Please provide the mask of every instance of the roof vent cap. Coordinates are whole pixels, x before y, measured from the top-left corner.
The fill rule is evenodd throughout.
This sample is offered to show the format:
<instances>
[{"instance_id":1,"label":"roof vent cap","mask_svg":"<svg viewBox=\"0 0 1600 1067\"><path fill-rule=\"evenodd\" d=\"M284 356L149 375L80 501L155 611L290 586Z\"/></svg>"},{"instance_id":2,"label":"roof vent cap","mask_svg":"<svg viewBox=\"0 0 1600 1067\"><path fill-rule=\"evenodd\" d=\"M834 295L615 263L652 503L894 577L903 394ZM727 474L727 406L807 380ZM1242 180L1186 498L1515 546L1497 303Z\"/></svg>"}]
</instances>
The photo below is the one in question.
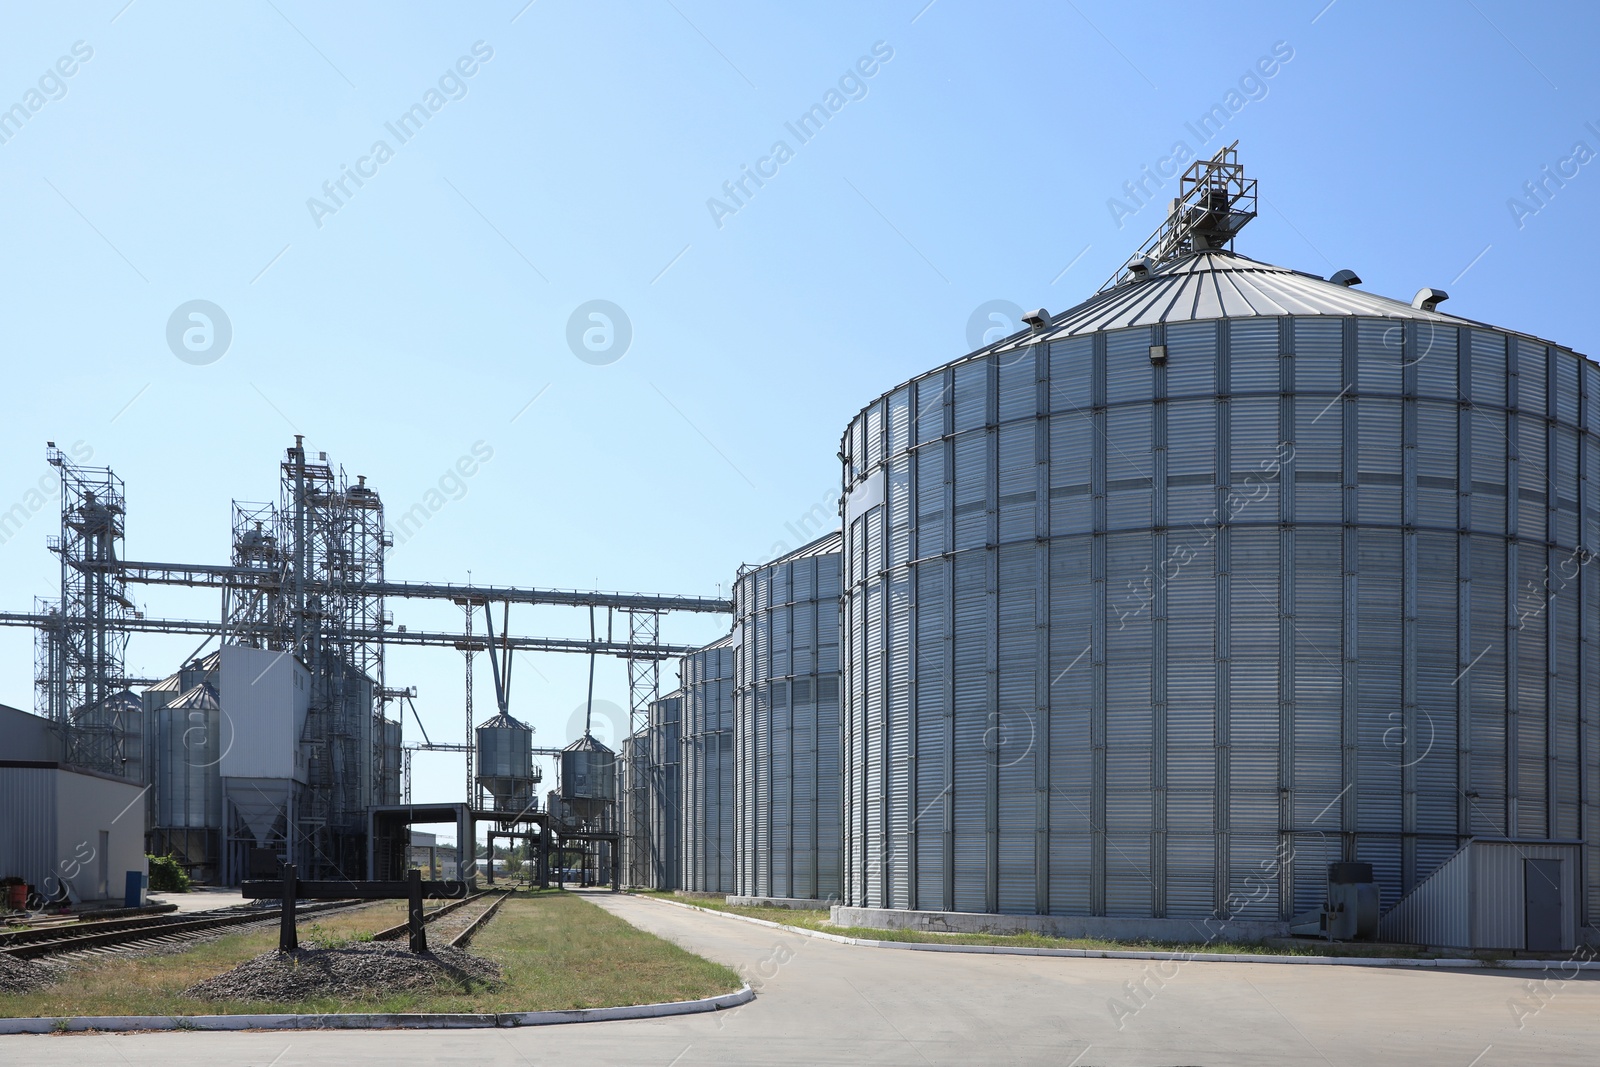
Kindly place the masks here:
<instances>
[{"instance_id":1,"label":"roof vent cap","mask_svg":"<svg viewBox=\"0 0 1600 1067\"><path fill-rule=\"evenodd\" d=\"M1330 282L1347 287L1358 285L1362 283L1362 279L1353 271L1348 269L1343 269L1338 271L1329 278Z\"/></svg>"},{"instance_id":2,"label":"roof vent cap","mask_svg":"<svg viewBox=\"0 0 1600 1067\"><path fill-rule=\"evenodd\" d=\"M1155 263L1150 257L1141 255L1129 260L1121 270L1115 285L1120 286L1144 281L1148 278Z\"/></svg>"},{"instance_id":3,"label":"roof vent cap","mask_svg":"<svg viewBox=\"0 0 1600 1067\"><path fill-rule=\"evenodd\" d=\"M1038 308L1022 315L1022 321L1033 329L1037 330L1042 328L1048 322L1049 314L1045 308Z\"/></svg>"},{"instance_id":4,"label":"roof vent cap","mask_svg":"<svg viewBox=\"0 0 1600 1067\"><path fill-rule=\"evenodd\" d=\"M1418 291L1412 302L1412 308L1433 313L1439 304L1449 299L1448 293L1440 289L1426 287Z\"/></svg>"}]
</instances>

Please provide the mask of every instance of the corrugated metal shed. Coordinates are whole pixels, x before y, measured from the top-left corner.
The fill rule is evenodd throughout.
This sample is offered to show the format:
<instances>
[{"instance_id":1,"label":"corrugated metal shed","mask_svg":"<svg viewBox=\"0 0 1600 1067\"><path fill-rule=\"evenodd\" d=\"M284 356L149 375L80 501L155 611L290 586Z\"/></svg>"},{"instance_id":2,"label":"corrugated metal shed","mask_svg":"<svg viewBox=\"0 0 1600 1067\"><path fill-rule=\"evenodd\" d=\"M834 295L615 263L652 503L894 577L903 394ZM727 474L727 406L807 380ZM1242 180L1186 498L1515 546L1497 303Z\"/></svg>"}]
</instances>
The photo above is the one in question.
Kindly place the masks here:
<instances>
[{"instance_id":1,"label":"corrugated metal shed","mask_svg":"<svg viewBox=\"0 0 1600 1067\"><path fill-rule=\"evenodd\" d=\"M1386 941L1468 949L1569 951L1577 946L1580 924L1581 847L1579 842L1477 839L1468 843L1382 917L1379 936ZM1547 910L1552 903L1556 914L1543 916L1557 937L1554 944L1529 946L1530 927L1537 927L1541 917L1530 910L1530 897L1546 899ZM1537 892L1546 881L1548 893Z\"/></svg>"},{"instance_id":2,"label":"corrugated metal shed","mask_svg":"<svg viewBox=\"0 0 1600 1067\"><path fill-rule=\"evenodd\" d=\"M48 900L64 893L75 902L121 897L126 871L146 871L142 823L137 803L143 791L137 783L106 774L43 761L0 760L0 859L0 876L21 876L35 893Z\"/></svg>"}]
</instances>

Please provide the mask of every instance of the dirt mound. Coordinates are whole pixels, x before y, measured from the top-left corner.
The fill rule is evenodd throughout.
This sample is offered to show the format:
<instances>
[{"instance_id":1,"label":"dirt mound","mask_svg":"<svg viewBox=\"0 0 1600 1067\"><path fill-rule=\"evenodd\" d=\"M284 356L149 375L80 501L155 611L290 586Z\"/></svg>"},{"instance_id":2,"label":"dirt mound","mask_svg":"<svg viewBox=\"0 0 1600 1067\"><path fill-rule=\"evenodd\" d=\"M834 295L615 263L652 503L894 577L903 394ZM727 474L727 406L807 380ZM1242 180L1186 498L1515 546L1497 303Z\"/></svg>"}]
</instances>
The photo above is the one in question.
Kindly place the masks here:
<instances>
[{"instance_id":1,"label":"dirt mound","mask_svg":"<svg viewBox=\"0 0 1600 1067\"><path fill-rule=\"evenodd\" d=\"M414 954L402 946L379 943L340 948L310 948L291 953L268 952L244 962L231 970L201 981L183 992L185 996L209 1000L258 1000L290 1002L313 998L360 999L406 990L463 989L497 984L503 976L497 963L445 945L424 954Z\"/></svg>"},{"instance_id":2,"label":"dirt mound","mask_svg":"<svg viewBox=\"0 0 1600 1067\"><path fill-rule=\"evenodd\" d=\"M0 952L0 994L20 994L39 990L59 980L63 973L56 967L13 957Z\"/></svg>"}]
</instances>

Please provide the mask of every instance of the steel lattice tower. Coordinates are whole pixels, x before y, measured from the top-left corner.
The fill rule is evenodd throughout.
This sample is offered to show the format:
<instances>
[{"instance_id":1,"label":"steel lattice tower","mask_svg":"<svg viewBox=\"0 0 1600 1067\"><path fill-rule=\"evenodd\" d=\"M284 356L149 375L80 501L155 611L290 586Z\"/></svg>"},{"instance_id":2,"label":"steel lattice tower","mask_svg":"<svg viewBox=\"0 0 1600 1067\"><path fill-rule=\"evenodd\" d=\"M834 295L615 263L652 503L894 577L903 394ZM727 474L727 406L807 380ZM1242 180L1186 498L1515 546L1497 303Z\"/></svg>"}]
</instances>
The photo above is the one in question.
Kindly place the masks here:
<instances>
[{"instance_id":1,"label":"steel lattice tower","mask_svg":"<svg viewBox=\"0 0 1600 1067\"><path fill-rule=\"evenodd\" d=\"M47 461L59 469L61 478L61 533L49 539L49 548L60 556L62 597L59 603L41 605L53 620L39 631L36 645L39 711L63 732L68 763L120 776L127 774L122 703L111 700L122 677L127 634L123 621L133 612L117 562L122 558L125 506L123 481L108 468L78 467L52 444L47 447Z\"/></svg>"}]
</instances>

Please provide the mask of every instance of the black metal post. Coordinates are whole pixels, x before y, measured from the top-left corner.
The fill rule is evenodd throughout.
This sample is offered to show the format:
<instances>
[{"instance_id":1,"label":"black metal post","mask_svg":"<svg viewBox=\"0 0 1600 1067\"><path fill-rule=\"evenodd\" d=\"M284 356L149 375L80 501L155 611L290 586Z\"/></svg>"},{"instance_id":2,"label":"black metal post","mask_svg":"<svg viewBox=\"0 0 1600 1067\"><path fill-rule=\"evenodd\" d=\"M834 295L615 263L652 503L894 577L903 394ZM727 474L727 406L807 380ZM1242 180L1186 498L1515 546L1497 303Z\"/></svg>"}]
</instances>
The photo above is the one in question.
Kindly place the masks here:
<instances>
[{"instance_id":1,"label":"black metal post","mask_svg":"<svg viewBox=\"0 0 1600 1067\"><path fill-rule=\"evenodd\" d=\"M296 917L297 878L296 866L292 864L284 864L282 870L282 885L279 952L295 952L298 948Z\"/></svg>"},{"instance_id":2,"label":"black metal post","mask_svg":"<svg viewBox=\"0 0 1600 1067\"><path fill-rule=\"evenodd\" d=\"M488 861L487 884L494 885L494 852L495 832L491 830L487 836L487 853Z\"/></svg>"},{"instance_id":3,"label":"black metal post","mask_svg":"<svg viewBox=\"0 0 1600 1067\"><path fill-rule=\"evenodd\" d=\"M547 827L542 829L538 839L537 865L538 887L542 889L549 889L549 832Z\"/></svg>"},{"instance_id":4,"label":"black metal post","mask_svg":"<svg viewBox=\"0 0 1600 1067\"><path fill-rule=\"evenodd\" d=\"M424 919L421 871L417 869L409 869L408 874L408 925L410 949L413 953L427 953L427 946Z\"/></svg>"}]
</instances>

